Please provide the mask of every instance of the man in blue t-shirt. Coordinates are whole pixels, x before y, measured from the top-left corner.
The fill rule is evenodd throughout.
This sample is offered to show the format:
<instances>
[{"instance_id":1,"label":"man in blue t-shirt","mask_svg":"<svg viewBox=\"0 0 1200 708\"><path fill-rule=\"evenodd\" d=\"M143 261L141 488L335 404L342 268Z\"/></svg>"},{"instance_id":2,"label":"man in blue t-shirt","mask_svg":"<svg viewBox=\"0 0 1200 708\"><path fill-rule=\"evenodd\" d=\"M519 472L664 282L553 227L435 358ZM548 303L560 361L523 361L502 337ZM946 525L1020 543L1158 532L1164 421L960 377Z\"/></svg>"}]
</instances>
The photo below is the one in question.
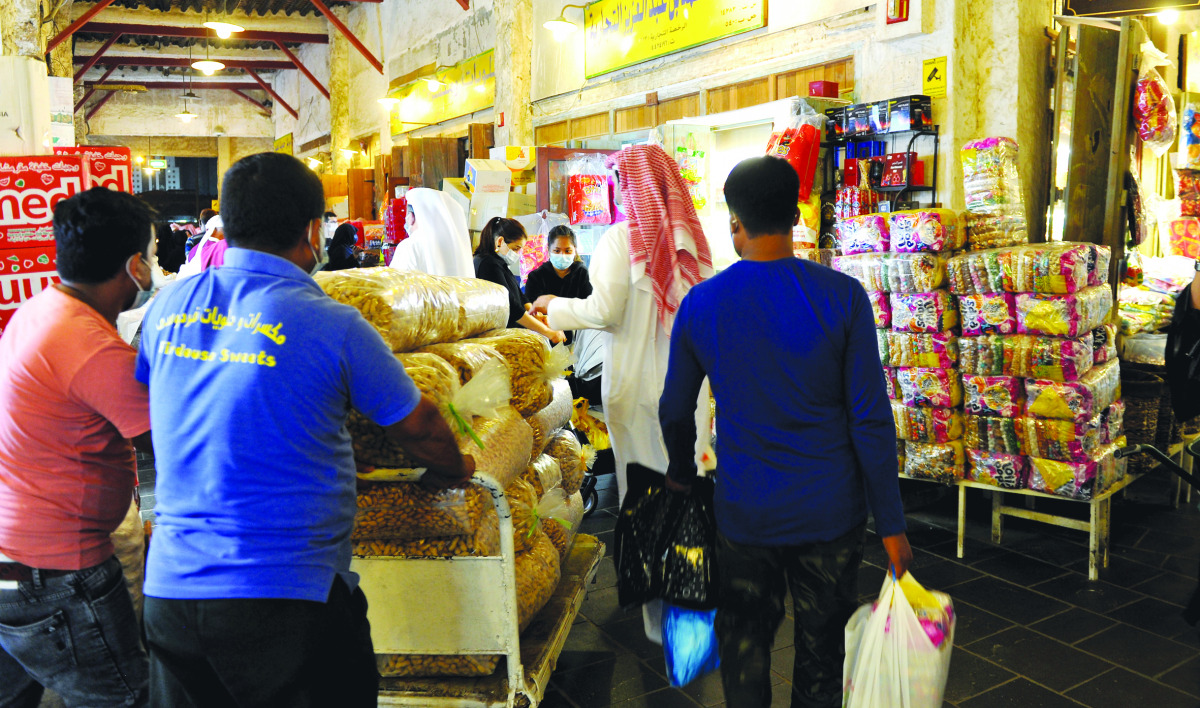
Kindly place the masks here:
<instances>
[{"instance_id":1,"label":"man in blue t-shirt","mask_svg":"<svg viewBox=\"0 0 1200 708\"><path fill-rule=\"evenodd\" d=\"M292 156L265 152L245 158L226 171L221 190L224 226L230 246L224 264L164 290L150 307L144 322L136 376L149 386L156 464L156 528L147 563L145 625L151 660L151 701L160 706L375 706L379 685L363 594L349 569L356 502L356 469L345 419L351 406L387 430L389 437L429 468L423 482L436 488L465 483L474 472L474 460L459 453L455 438L433 404L421 394L377 332L353 308L333 302L309 275L324 266L323 191L320 179Z\"/></svg>"},{"instance_id":2,"label":"man in blue t-shirt","mask_svg":"<svg viewBox=\"0 0 1200 708\"><path fill-rule=\"evenodd\" d=\"M895 430L878 357L871 306L861 285L851 278L792 255L792 228L798 221L798 177L788 163L772 156L741 161L724 185L734 245L742 260L691 290L680 306L673 329L668 373L660 405L660 419L670 458L667 486L685 492L694 478L695 404L703 379L709 376L717 407L717 459L715 509L718 531L717 561L721 587L716 625L725 698L731 708L765 707L771 704L770 649L784 613L784 597L790 585L796 620L792 708L834 708L841 705L844 627L854 608L868 506L896 573L903 576L911 559L899 493Z\"/></svg>"}]
</instances>

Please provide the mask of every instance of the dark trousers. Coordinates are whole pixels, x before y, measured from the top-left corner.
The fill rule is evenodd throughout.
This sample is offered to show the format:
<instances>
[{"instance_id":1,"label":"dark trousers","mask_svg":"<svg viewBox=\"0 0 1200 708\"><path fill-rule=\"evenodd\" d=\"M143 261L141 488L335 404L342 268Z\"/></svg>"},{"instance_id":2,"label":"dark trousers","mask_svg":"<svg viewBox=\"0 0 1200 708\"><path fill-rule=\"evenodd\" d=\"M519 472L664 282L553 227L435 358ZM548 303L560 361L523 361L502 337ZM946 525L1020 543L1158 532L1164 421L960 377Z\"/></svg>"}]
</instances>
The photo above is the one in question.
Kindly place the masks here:
<instances>
[{"instance_id":1,"label":"dark trousers","mask_svg":"<svg viewBox=\"0 0 1200 708\"><path fill-rule=\"evenodd\" d=\"M145 624L150 653L151 705L166 708L286 707L291 708L376 706L379 682L366 614L367 602L360 588L351 593L343 580L337 577L326 602L274 599L174 600L146 597Z\"/></svg>"},{"instance_id":2,"label":"dark trousers","mask_svg":"<svg viewBox=\"0 0 1200 708\"><path fill-rule=\"evenodd\" d=\"M716 622L725 697L729 708L765 708L771 705L771 650L775 635L784 616L784 600L789 587L792 593L795 622L795 657L791 708L836 708L841 707L845 625L854 610L857 598L857 572L863 556L864 526L859 527L835 541L788 547L759 547L737 544L718 534L717 553L721 591Z\"/></svg>"}]
</instances>

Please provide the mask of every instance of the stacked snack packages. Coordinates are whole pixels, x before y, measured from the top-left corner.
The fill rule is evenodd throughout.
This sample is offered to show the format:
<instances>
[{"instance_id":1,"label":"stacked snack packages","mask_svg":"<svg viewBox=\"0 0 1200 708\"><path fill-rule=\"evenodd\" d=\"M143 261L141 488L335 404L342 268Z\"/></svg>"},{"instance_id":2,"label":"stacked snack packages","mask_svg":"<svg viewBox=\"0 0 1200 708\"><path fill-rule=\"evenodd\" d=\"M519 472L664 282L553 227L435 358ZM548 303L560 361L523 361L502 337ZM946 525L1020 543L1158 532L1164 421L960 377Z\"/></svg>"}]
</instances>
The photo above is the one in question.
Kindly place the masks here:
<instances>
[{"instance_id":1,"label":"stacked snack packages","mask_svg":"<svg viewBox=\"0 0 1200 708\"><path fill-rule=\"evenodd\" d=\"M381 332L423 395L435 404L457 437L462 453L475 459L477 476L487 476L503 489L512 517L519 627L523 630L552 596L560 581L561 567L582 516L583 503L579 491L584 456L577 442L572 446L561 429L570 420L571 393L563 378L564 352L552 349L545 338L526 330L501 329L507 318L507 299L499 287L473 279L440 278L379 268L324 274L317 280L330 297L355 307ZM422 470L404 448L390 440L385 429L352 410L348 424L359 472L358 509L351 539L355 556L373 557L441 558L501 555L500 520L494 500L483 486L472 484L435 492L418 483ZM499 656L376 655L380 674L391 677L482 676L495 672ZM536 490L528 478L535 467L541 470L549 488Z\"/></svg>"},{"instance_id":2,"label":"stacked snack packages","mask_svg":"<svg viewBox=\"0 0 1200 708\"><path fill-rule=\"evenodd\" d=\"M947 262L948 280L962 311L963 333L959 343L963 383L965 437L970 479L1008 489L1029 489L1077 499L1091 499L1121 477L1123 470L1114 457L1123 419L1119 367L1111 345L1115 332L1109 321L1113 301L1108 282L1109 251L1106 247L1080 243L1052 243L983 250L959 255Z\"/></svg>"},{"instance_id":3,"label":"stacked snack packages","mask_svg":"<svg viewBox=\"0 0 1200 708\"><path fill-rule=\"evenodd\" d=\"M932 208L845 219L840 223L841 245L846 254L832 259L834 268L862 282L873 311L884 376L900 441L901 471L907 475L950 482L963 476L965 467L962 414L963 391L958 370L957 330L959 322L958 305L946 285L946 257L963 246L965 237L958 215L950 210Z\"/></svg>"},{"instance_id":4,"label":"stacked snack packages","mask_svg":"<svg viewBox=\"0 0 1200 708\"><path fill-rule=\"evenodd\" d=\"M993 137L967 141L960 154L964 175L964 187L966 203L968 239L972 248L977 249L1018 245L1028 242L1025 211L1017 167L1018 144L1009 138Z\"/></svg>"}]
</instances>

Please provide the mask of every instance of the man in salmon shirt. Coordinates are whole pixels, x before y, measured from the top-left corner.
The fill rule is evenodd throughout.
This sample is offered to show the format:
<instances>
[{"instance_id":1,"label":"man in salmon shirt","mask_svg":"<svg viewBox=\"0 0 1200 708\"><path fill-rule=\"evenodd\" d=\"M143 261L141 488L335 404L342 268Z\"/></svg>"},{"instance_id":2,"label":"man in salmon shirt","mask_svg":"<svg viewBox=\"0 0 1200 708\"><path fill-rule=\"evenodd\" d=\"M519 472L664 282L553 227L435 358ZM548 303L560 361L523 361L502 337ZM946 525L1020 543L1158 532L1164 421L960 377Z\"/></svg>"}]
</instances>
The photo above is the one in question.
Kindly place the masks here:
<instances>
[{"instance_id":1,"label":"man in salmon shirt","mask_svg":"<svg viewBox=\"0 0 1200 708\"><path fill-rule=\"evenodd\" d=\"M150 424L147 388L134 378L136 352L119 338L114 322L121 311L144 304L157 282L151 210L135 196L98 187L61 202L55 209L54 226L60 284L45 290L21 306L0 338L0 454L0 695L0 706L37 707L45 687L54 690L71 706L143 706L148 704L148 666L131 600L110 537L129 509L136 479L133 447L150 450Z\"/></svg>"}]
</instances>

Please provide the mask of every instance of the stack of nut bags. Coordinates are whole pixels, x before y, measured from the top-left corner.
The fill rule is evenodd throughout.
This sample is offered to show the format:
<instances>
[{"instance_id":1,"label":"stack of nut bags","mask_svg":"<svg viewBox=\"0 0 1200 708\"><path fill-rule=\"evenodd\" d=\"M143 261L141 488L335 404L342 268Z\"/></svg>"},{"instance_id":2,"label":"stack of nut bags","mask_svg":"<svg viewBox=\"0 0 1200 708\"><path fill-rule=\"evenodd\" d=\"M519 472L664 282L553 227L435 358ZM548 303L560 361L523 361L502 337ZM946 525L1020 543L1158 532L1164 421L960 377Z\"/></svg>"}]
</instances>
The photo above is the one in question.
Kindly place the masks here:
<instances>
[{"instance_id":1,"label":"stack of nut bags","mask_svg":"<svg viewBox=\"0 0 1200 708\"><path fill-rule=\"evenodd\" d=\"M1028 242L1026 214L1017 164L1018 146L1014 140L1004 137L988 137L968 141L959 153L964 175L964 193L967 212L966 223L970 247L975 250L1020 245Z\"/></svg>"},{"instance_id":2,"label":"stack of nut bags","mask_svg":"<svg viewBox=\"0 0 1200 708\"><path fill-rule=\"evenodd\" d=\"M1090 499L1123 476L1123 468L1113 456L1121 435L1124 408L1120 400L1119 364L1109 344L1113 330L1107 323L1112 307L1112 293L1108 285L1109 253L1106 247L1078 243L1050 243L991 249L961 255L948 262L949 281L959 301L963 322L960 356L963 378L966 436L971 479L1007 489L1030 489L1076 499Z\"/></svg>"}]
</instances>

